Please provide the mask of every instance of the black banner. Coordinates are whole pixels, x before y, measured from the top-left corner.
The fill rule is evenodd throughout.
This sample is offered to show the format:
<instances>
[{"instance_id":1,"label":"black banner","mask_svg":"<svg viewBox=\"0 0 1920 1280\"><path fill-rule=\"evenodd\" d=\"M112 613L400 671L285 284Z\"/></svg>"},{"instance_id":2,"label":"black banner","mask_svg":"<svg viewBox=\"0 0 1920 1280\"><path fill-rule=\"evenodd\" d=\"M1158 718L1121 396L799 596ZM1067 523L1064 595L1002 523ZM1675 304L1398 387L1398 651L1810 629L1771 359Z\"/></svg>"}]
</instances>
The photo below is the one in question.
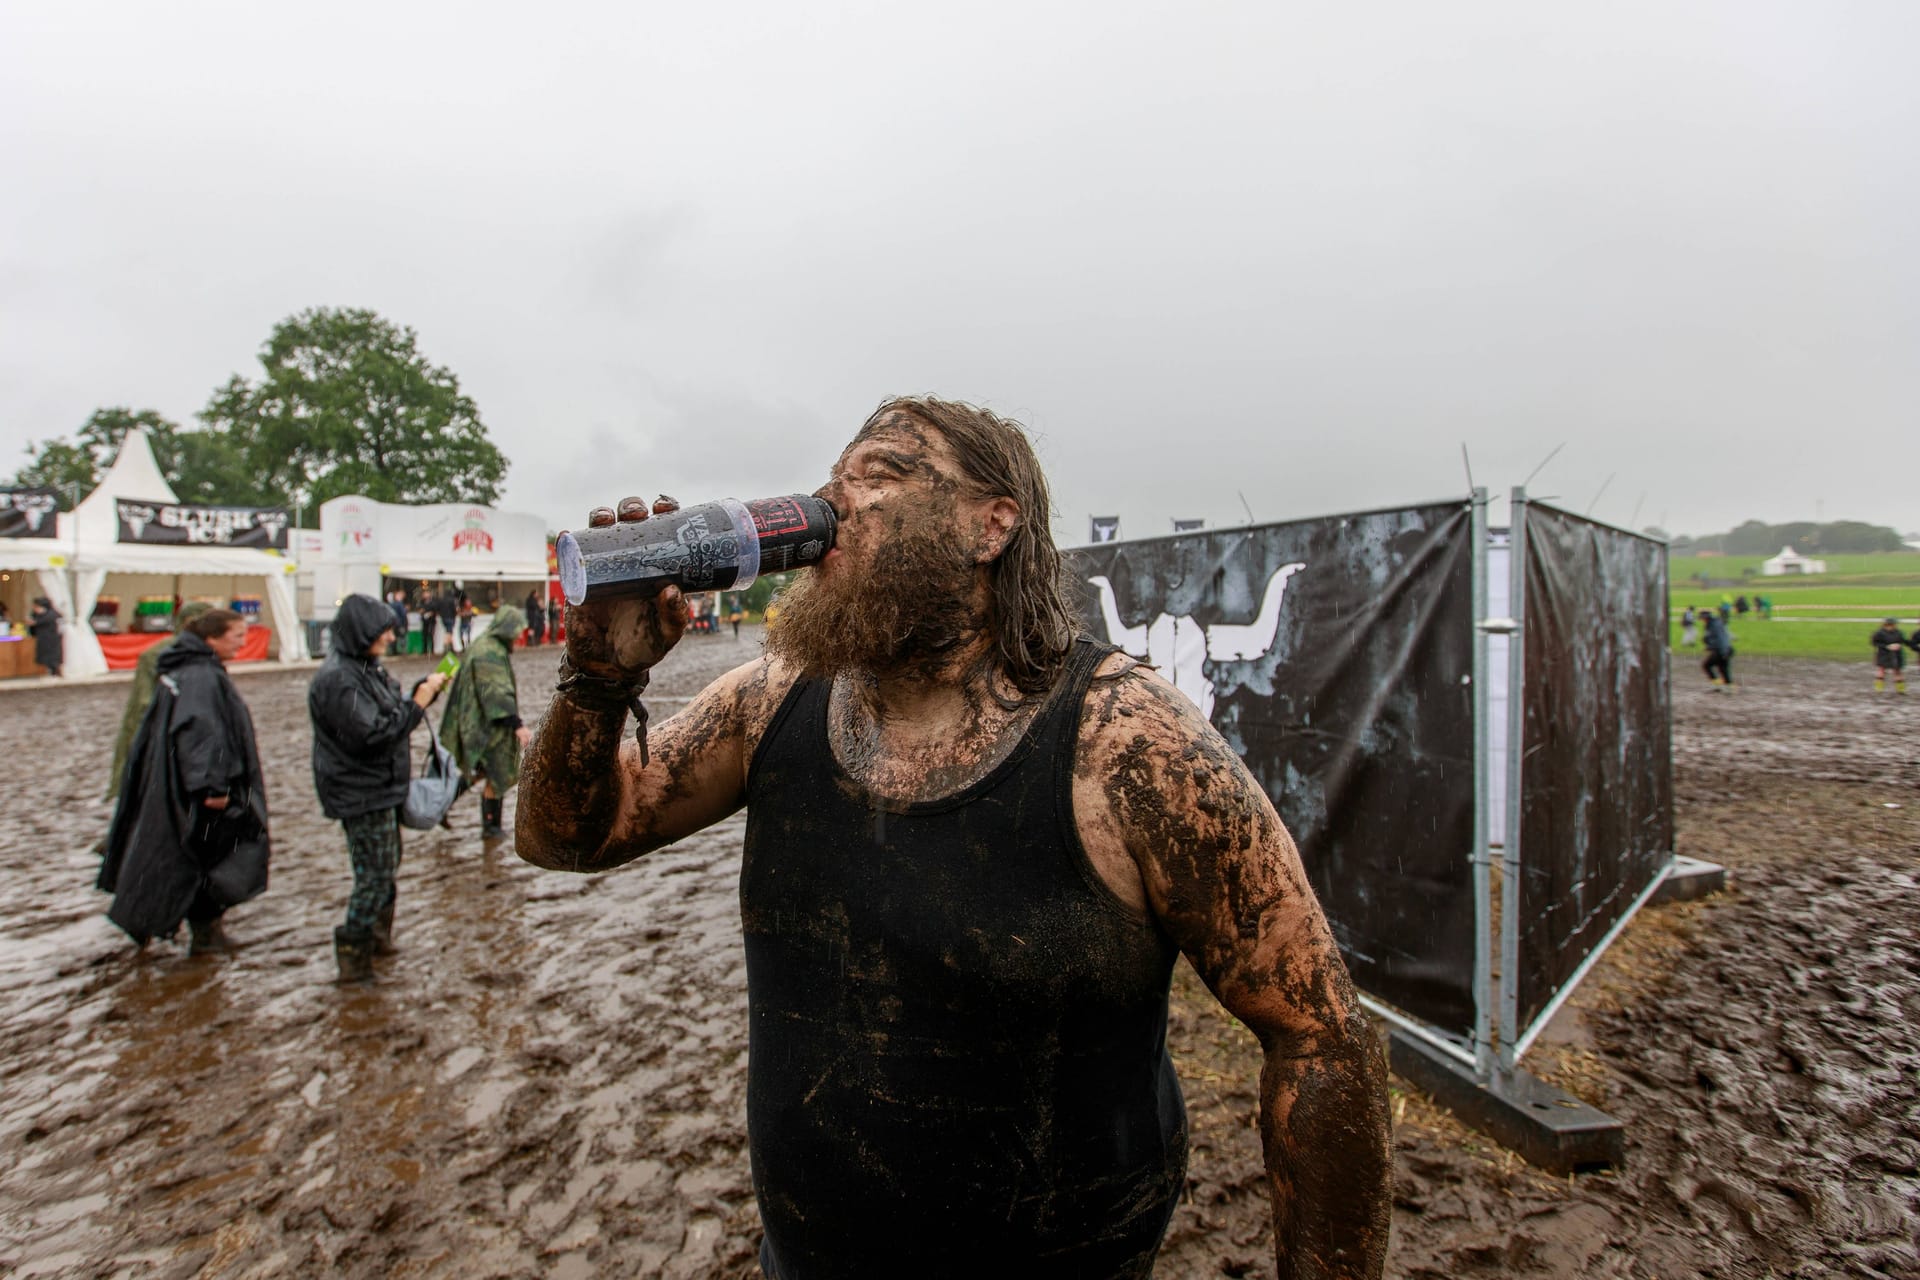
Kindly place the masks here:
<instances>
[{"instance_id":1,"label":"black banner","mask_svg":"<svg viewBox=\"0 0 1920 1280\"><path fill-rule=\"evenodd\" d=\"M49 487L20 487L16 488L0 488L0 537L53 539L56 535L56 515L59 504L57 491Z\"/></svg>"},{"instance_id":2,"label":"black banner","mask_svg":"<svg viewBox=\"0 0 1920 1280\"><path fill-rule=\"evenodd\" d=\"M1092 633L1152 662L1208 716L1264 787L1294 837L1354 978L1365 991L1449 1033L1470 1037L1473 1026L1474 917L1471 874L1473 787L1471 524L1469 504L1459 502L1081 549L1070 556L1070 569L1087 587L1082 607Z\"/></svg>"},{"instance_id":3,"label":"black banner","mask_svg":"<svg viewBox=\"0 0 1920 1280\"><path fill-rule=\"evenodd\" d=\"M1091 518L1090 541L1094 543L1107 543L1117 541L1119 528L1119 516L1103 517L1095 516Z\"/></svg>"},{"instance_id":4,"label":"black banner","mask_svg":"<svg viewBox=\"0 0 1920 1280\"><path fill-rule=\"evenodd\" d=\"M1520 943L1518 1036L1544 1008L1673 856L1667 549L1658 542L1532 502L1524 507L1523 729L1519 837L1521 872L1516 900Z\"/></svg>"},{"instance_id":5,"label":"black banner","mask_svg":"<svg viewBox=\"0 0 1920 1280\"><path fill-rule=\"evenodd\" d=\"M116 499L119 542L166 545L203 545L285 549L288 544L289 515L285 508L190 505Z\"/></svg>"},{"instance_id":6,"label":"black banner","mask_svg":"<svg viewBox=\"0 0 1920 1280\"><path fill-rule=\"evenodd\" d=\"M1174 518L1172 522L1173 532L1178 533L1199 531L1205 528L1205 520L1201 518L1190 519Z\"/></svg>"}]
</instances>

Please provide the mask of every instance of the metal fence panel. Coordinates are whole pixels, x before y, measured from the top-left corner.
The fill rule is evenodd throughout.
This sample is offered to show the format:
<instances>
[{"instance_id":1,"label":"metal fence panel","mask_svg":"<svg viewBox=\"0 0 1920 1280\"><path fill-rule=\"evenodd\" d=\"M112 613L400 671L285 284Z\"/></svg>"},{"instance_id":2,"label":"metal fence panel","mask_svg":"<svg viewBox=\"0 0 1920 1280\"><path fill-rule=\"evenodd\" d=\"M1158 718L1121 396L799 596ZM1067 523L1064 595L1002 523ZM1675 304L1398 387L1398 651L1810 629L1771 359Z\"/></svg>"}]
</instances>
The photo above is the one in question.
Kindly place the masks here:
<instances>
[{"instance_id":1,"label":"metal fence panel","mask_svg":"<svg viewBox=\"0 0 1920 1280\"><path fill-rule=\"evenodd\" d=\"M1458 502L1089 547L1070 554L1070 569L1086 588L1082 606L1091 631L1154 664L1203 710L1263 785L1295 839L1355 980L1365 992L1464 1042L1474 1031L1473 764L1472 650L1473 640L1471 504Z\"/></svg>"},{"instance_id":2,"label":"metal fence panel","mask_svg":"<svg viewBox=\"0 0 1920 1280\"><path fill-rule=\"evenodd\" d=\"M1534 502L1521 504L1524 607L1518 841L1516 1019L1506 1029L1521 1053L1544 1014L1658 879L1673 856L1673 816L1666 548L1658 542Z\"/></svg>"}]
</instances>

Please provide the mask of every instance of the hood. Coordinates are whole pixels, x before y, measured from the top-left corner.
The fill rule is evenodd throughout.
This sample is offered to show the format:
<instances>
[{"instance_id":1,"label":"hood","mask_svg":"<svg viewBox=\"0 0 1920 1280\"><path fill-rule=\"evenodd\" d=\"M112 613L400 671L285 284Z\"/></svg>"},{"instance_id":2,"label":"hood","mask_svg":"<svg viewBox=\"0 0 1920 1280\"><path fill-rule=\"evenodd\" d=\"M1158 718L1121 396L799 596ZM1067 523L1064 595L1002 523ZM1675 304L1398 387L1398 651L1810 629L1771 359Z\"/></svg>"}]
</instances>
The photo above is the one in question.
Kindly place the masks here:
<instances>
[{"instance_id":1,"label":"hood","mask_svg":"<svg viewBox=\"0 0 1920 1280\"><path fill-rule=\"evenodd\" d=\"M197 662L218 661L217 656L205 640L192 632L183 630L177 634L161 653L156 664L158 672L164 674Z\"/></svg>"},{"instance_id":2,"label":"hood","mask_svg":"<svg viewBox=\"0 0 1920 1280\"><path fill-rule=\"evenodd\" d=\"M486 634L496 636L505 641L510 650L528 624L526 616L522 610L512 605L503 605L497 609Z\"/></svg>"},{"instance_id":3,"label":"hood","mask_svg":"<svg viewBox=\"0 0 1920 1280\"><path fill-rule=\"evenodd\" d=\"M355 594L347 597L341 604L331 627L334 651L357 657L365 657L369 648L381 633L396 628L396 616L391 606L363 594Z\"/></svg>"}]
</instances>

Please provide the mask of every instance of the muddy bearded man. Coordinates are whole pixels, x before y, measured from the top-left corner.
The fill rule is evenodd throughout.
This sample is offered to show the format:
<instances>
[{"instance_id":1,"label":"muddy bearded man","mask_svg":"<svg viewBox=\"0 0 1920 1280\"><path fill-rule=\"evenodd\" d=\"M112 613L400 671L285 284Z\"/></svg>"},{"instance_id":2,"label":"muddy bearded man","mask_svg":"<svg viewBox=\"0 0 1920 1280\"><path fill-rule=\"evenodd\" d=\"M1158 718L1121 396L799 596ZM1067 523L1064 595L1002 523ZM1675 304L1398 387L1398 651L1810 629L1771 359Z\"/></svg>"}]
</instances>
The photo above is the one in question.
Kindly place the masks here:
<instances>
[{"instance_id":1,"label":"muddy bearded man","mask_svg":"<svg viewBox=\"0 0 1920 1280\"><path fill-rule=\"evenodd\" d=\"M1224 1006L1254 1031L1265 1051L1260 1116L1281 1277L1379 1276L1388 1235L1388 1127L1384 1064L1292 842L1256 781L1194 706L1156 673L1079 633L1049 530L1047 482L1020 426L967 404L920 398L889 401L865 423L819 492L840 517L838 547L790 588L763 657L719 678L639 745L622 733L628 708L687 625L680 592L569 609L560 689L525 759L516 846L523 859L553 870L600 871L631 861L748 807L740 892L749 1000L748 1130L766 1273L778 1280L963 1276L1146 1277L1185 1181L1186 1114L1166 1044L1170 968L1184 952ZM630 497L589 523L647 519L649 504Z\"/></svg>"}]
</instances>

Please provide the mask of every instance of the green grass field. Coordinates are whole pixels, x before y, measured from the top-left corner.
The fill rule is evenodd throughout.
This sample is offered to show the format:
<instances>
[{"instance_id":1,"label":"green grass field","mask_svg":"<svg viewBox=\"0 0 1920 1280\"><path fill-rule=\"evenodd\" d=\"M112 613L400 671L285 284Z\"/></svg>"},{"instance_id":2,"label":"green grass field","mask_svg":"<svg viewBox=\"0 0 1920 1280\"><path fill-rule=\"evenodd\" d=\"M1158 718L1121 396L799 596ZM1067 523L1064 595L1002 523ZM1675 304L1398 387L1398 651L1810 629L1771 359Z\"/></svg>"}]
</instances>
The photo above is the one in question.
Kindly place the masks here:
<instances>
[{"instance_id":1,"label":"green grass field","mask_svg":"<svg viewBox=\"0 0 1920 1280\"><path fill-rule=\"evenodd\" d=\"M1757 620L1751 613L1744 624L1736 617L1731 627L1737 660L1741 657L1766 656L1788 658L1812 658L1870 663L1874 654L1869 638L1877 623L1845 623L1826 621L1794 622ZM1696 660L1705 655L1697 643L1693 649L1680 648L1678 618L1682 604L1675 604L1669 642L1676 657L1693 656ZM1908 619L1902 625L1909 634L1919 625Z\"/></svg>"},{"instance_id":2,"label":"green grass field","mask_svg":"<svg viewBox=\"0 0 1920 1280\"><path fill-rule=\"evenodd\" d=\"M1669 561L1670 580L1677 585L1692 581L1703 573L1716 580L1742 580L1750 569L1752 576L1748 585L1762 588L1779 583L1810 584L1825 583L1841 578L1856 579L1861 577L1907 579L1920 585L1920 552L1884 552L1868 554L1841 554L1822 557L1828 564L1828 574L1807 578L1789 577L1765 578L1760 575L1760 564L1771 556L1670 556Z\"/></svg>"},{"instance_id":3,"label":"green grass field","mask_svg":"<svg viewBox=\"0 0 1920 1280\"><path fill-rule=\"evenodd\" d=\"M1733 617L1732 628L1737 655L1822 658L1867 663L1873 658L1869 637L1882 618L1894 615L1909 634L1920 627L1920 552L1827 556L1830 573L1811 577L1760 577L1756 571L1764 557L1671 557L1670 562L1671 641L1676 655L1699 654L1700 649L1679 649L1679 617L1686 606L1715 607L1724 596L1765 594L1773 600L1773 620L1763 620L1755 613ZM1690 579L1702 571L1717 579L1739 579L1748 567L1756 573L1736 586L1702 587Z\"/></svg>"}]
</instances>

